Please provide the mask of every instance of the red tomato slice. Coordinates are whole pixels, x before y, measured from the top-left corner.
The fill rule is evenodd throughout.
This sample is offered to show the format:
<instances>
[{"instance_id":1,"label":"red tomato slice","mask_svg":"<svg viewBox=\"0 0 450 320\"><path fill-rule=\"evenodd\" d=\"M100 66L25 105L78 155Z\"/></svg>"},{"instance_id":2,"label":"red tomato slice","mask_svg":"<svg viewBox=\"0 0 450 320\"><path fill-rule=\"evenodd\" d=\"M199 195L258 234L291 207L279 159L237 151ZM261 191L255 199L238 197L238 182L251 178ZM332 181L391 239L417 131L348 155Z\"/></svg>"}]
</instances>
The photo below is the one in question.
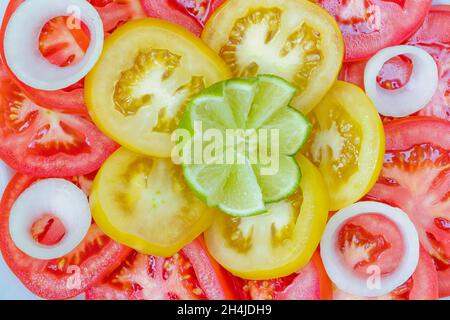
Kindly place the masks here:
<instances>
[{"instance_id":1,"label":"red tomato slice","mask_svg":"<svg viewBox=\"0 0 450 320\"><path fill-rule=\"evenodd\" d=\"M437 262L441 287L440 295L445 296L450 295L450 184L450 122L441 119L422 117L410 117L385 124L386 146L386 154L383 169L378 182L369 194L369 198L377 201L381 201L400 208L407 213L416 226L422 245Z\"/></svg>"},{"instance_id":2,"label":"red tomato slice","mask_svg":"<svg viewBox=\"0 0 450 320\"><path fill-rule=\"evenodd\" d=\"M201 237L184 248L171 258L166 258L143 255L136 252L131 253L125 262L121 265L100 285L90 288L86 293L86 299L91 300L204 300L214 300L231 299L235 297L224 270L213 260L206 251Z\"/></svg>"},{"instance_id":3,"label":"red tomato slice","mask_svg":"<svg viewBox=\"0 0 450 320\"><path fill-rule=\"evenodd\" d=\"M434 300L438 298L438 276L433 261L426 251L421 247L419 262L415 272L413 274L405 283L387 295L370 299L381 300ZM333 288L333 300L367 300L370 298L355 296L344 292L337 288Z\"/></svg>"},{"instance_id":4,"label":"red tomato slice","mask_svg":"<svg viewBox=\"0 0 450 320\"><path fill-rule=\"evenodd\" d=\"M334 16L339 24L344 37L345 46L346 48L344 61L353 61L367 59L381 49L390 46L402 43L418 29L422 23L431 5L432 0L319 0L314 0L320 5Z\"/></svg>"},{"instance_id":5,"label":"red tomato slice","mask_svg":"<svg viewBox=\"0 0 450 320\"><path fill-rule=\"evenodd\" d=\"M428 105L418 112L416 115L433 116L445 119L450 121L450 33L441 27L450 23L450 6L434 6L426 18L423 25L416 34L409 39L406 44L419 47L431 54L438 66L439 74L439 86L433 98ZM404 57L395 57L386 63L380 73L379 84L383 87L388 89L402 86L407 83L413 67ZM366 65L366 61L360 61L345 64L342 69L340 78L345 81L354 83L364 89L364 70Z\"/></svg>"},{"instance_id":6,"label":"red tomato slice","mask_svg":"<svg viewBox=\"0 0 450 320\"><path fill-rule=\"evenodd\" d=\"M117 146L114 142L101 133L93 123L84 117L50 110L42 107L31 101L10 79L0 63L0 158L16 171L27 174L44 177L62 177L86 174L97 170L110 154L116 150Z\"/></svg>"},{"instance_id":7,"label":"red tomato slice","mask_svg":"<svg viewBox=\"0 0 450 320\"><path fill-rule=\"evenodd\" d=\"M35 294L48 299L65 299L73 297L81 293L87 288L97 282L114 269L126 258L130 250L107 237L95 224L92 225L86 237L80 245L69 254L61 258L47 261L32 258L22 252L14 245L9 232L9 216L10 210L18 196L33 183L39 180L38 178L17 174L11 181L4 193L0 207L0 249L5 262L26 287ZM43 243L55 243L64 234L57 222L52 224L50 219L50 224L38 231L39 225L34 225L32 232L41 234L37 238ZM89 177L75 177L70 180L85 188L89 188Z\"/></svg>"},{"instance_id":8,"label":"red tomato slice","mask_svg":"<svg viewBox=\"0 0 450 320\"><path fill-rule=\"evenodd\" d=\"M40 39L40 49L44 56L52 63L62 66L77 62L84 54L89 44L89 34L88 30L69 30L64 22L64 18L60 17L52 20L52 22L45 25L42 31ZM86 114L87 112L84 101L84 82L82 81L67 88L54 91L45 91L32 88L20 82L7 67L9 73L15 81L27 95L29 97L38 104L51 109L81 114ZM141 18L146 16L140 3L140 0L88 0L98 11L103 21L105 33L110 33L121 24L132 19ZM6 26L11 16L16 9L24 0L10 0L10 3L6 11L0 33L0 50L3 61L5 61L3 51L3 39Z\"/></svg>"},{"instance_id":9,"label":"red tomato slice","mask_svg":"<svg viewBox=\"0 0 450 320\"><path fill-rule=\"evenodd\" d=\"M146 11L148 16L167 20L180 25L199 37L207 20L211 15L225 0L141 0L144 8Z\"/></svg>"},{"instance_id":10,"label":"red tomato slice","mask_svg":"<svg viewBox=\"0 0 450 320\"><path fill-rule=\"evenodd\" d=\"M352 270L356 273L362 276L367 276L366 270L369 265L375 264L380 267L381 274L387 274L393 272L398 266L403 254L404 248L403 240L397 225L387 218L378 214L368 213L351 218L343 225L339 231L336 245L343 261Z\"/></svg>"},{"instance_id":11,"label":"red tomato slice","mask_svg":"<svg viewBox=\"0 0 450 320\"><path fill-rule=\"evenodd\" d=\"M240 298L246 300L327 300L332 298L332 286L321 261L320 254L316 252L309 263L297 272L285 277L269 280L247 280L232 276L232 280L236 289L240 294Z\"/></svg>"}]
</instances>

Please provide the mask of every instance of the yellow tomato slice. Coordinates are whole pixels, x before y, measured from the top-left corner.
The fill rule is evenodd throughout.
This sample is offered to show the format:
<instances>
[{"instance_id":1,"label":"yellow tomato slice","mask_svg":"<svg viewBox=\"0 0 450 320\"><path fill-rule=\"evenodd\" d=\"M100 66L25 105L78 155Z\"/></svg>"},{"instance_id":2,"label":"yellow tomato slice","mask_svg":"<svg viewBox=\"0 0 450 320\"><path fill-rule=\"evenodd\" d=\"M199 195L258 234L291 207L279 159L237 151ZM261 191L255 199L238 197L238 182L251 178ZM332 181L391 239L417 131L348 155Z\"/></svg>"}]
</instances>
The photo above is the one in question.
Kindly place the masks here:
<instances>
[{"instance_id":1,"label":"yellow tomato slice","mask_svg":"<svg viewBox=\"0 0 450 320\"><path fill-rule=\"evenodd\" d=\"M373 187L380 173L383 161L385 143L383 126L377 111L370 100L362 90L354 85L345 82L337 81L321 102L309 115L313 128L310 140L305 146L303 151L319 168L326 182L330 196L330 210L339 210L357 201Z\"/></svg>"},{"instance_id":2,"label":"yellow tomato slice","mask_svg":"<svg viewBox=\"0 0 450 320\"><path fill-rule=\"evenodd\" d=\"M179 26L162 20L147 18L129 22L115 31L105 42L103 53L94 69L87 76L85 82L85 98L90 115L99 128L114 140L133 151L152 156L169 157L172 149L171 133L177 126L188 100L202 89L231 76L227 67L221 59L199 39Z\"/></svg>"},{"instance_id":3,"label":"yellow tomato slice","mask_svg":"<svg viewBox=\"0 0 450 320\"><path fill-rule=\"evenodd\" d=\"M152 158L134 153L124 148L119 148L104 164L95 179L90 199L92 215L97 224L109 237L142 253L159 256L171 256L193 240L209 227L212 221L214 210L207 207L192 193L185 183L182 175L181 168L173 164L170 159Z\"/></svg>"},{"instance_id":4,"label":"yellow tomato slice","mask_svg":"<svg viewBox=\"0 0 450 320\"><path fill-rule=\"evenodd\" d=\"M296 85L298 89L297 95L290 104L305 113L309 112L322 98L335 81L341 66L343 58L343 41L341 33L333 17L320 7L307 1L301 0L229 0L221 6L209 20L202 35L202 39L221 56L230 67L235 76L253 76L257 74L272 74L282 77Z\"/></svg>"},{"instance_id":5,"label":"yellow tomato slice","mask_svg":"<svg viewBox=\"0 0 450 320\"><path fill-rule=\"evenodd\" d=\"M239 218L217 212L212 227L205 232L205 241L210 252L219 263L234 274L245 279L258 280L263 280L286 276L298 270L308 263L318 245L328 217L328 195L325 183L318 169L308 160L300 154L297 159L302 171L302 178L299 190L292 196L284 200L268 205L268 213L258 216Z\"/></svg>"}]
</instances>

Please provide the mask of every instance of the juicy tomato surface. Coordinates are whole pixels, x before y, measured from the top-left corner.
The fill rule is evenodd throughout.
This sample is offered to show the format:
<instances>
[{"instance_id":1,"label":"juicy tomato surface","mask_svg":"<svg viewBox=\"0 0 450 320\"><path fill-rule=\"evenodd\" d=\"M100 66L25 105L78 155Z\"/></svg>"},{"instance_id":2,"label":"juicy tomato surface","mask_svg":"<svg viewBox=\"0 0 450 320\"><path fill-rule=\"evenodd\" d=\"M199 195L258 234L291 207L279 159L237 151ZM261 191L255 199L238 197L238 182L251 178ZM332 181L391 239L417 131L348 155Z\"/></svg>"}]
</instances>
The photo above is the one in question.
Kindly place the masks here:
<instances>
[{"instance_id":1,"label":"juicy tomato surface","mask_svg":"<svg viewBox=\"0 0 450 320\"><path fill-rule=\"evenodd\" d=\"M377 201L381 201L400 208L407 213L416 226L421 243L427 251L434 259L438 270L441 296L448 296L450 292L450 227L450 200L449 196L450 182L450 122L441 119L422 117L411 117L385 123L386 143L386 153L383 168L378 182L370 192L369 197Z\"/></svg>"},{"instance_id":2,"label":"juicy tomato surface","mask_svg":"<svg viewBox=\"0 0 450 320\"><path fill-rule=\"evenodd\" d=\"M0 207L0 250L5 261L13 272L30 291L39 296L49 299L66 299L76 296L114 270L129 253L131 250L109 238L93 223L85 238L72 252L58 259L46 260L41 260L30 257L16 247L11 237L9 229L9 221L10 211L14 203L21 193L33 183L39 180L39 178L18 174L10 182L3 196ZM44 245L50 245L58 242L64 235L64 227L49 216L38 221L32 226L31 234L38 242ZM88 193L90 176L85 177L76 177L68 179Z\"/></svg>"},{"instance_id":3,"label":"juicy tomato surface","mask_svg":"<svg viewBox=\"0 0 450 320\"><path fill-rule=\"evenodd\" d=\"M203 240L201 237L186 246L182 250L171 257L165 258L145 255L133 251L122 264L113 271L102 283L87 290L86 295L86 300L207 300L214 300L235 299L236 297L227 274L215 261L211 259L204 246Z\"/></svg>"},{"instance_id":4,"label":"juicy tomato surface","mask_svg":"<svg viewBox=\"0 0 450 320\"><path fill-rule=\"evenodd\" d=\"M98 63L86 78L86 101L90 115L99 128L117 142L136 152L159 157L170 157L174 143L171 138L171 134L177 127L189 99L194 95L212 84L230 77L229 70L221 59L199 39L176 24L158 19L148 18L129 22L115 31L106 41L102 55Z\"/></svg>"},{"instance_id":5,"label":"juicy tomato surface","mask_svg":"<svg viewBox=\"0 0 450 320\"><path fill-rule=\"evenodd\" d=\"M69 28L67 21L67 17L56 17L45 24L41 32L39 40L39 48L44 57L52 63L63 67L77 62L83 57L90 43L89 30L80 22L81 28ZM33 88L21 82L10 71L10 75L25 93L34 101L39 104L51 109L83 114L87 112L84 101L84 84L83 80L67 88L54 91L45 91ZM140 0L88 0L98 11L102 20L106 35L123 23L129 20L145 17L145 13L141 5ZM0 52L4 62L3 39L7 24L15 10L25 0L11 0L5 14L0 35Z\"/></svg>"},{"instance_id":6,"label":"juicy tomato surface","mask_svg":"<svg viewBox=\"0 0 450 320\"><path fill-rule=\"evenodd\" d=\"M403 284L388 294L382 296L369 298L349 294L333 286L333 299L336 300L434 300L438 298L438 276L432 259L423 248L421 248L418 266L412 276Z\"/></svg>"},{"instance_id":7,"label":"juicy tomato surface","mask_svg":"<svg viewBox=\"0 0 450 320\"><path fill-rule=\"evenodd\" d=\"M367 275L367 269L370 265L374 265L378 266L382 275L390 274L397 269L402 258L405 247L401 234L396 224L387 218L379 214L371 213L367 213L352 218L346 221L339 229L336 244L336 249L345 265L357 275L362 277Z\"/></svg>"},{"instance_id":8,"label":"juicy tomato surface","mask_svg":"<svg viewBox=\"0 0 450 320\"><path fill-rule=\"evenodd\" d=\"M332 296L332 284L325 271L319 254L316 251L308 264L296 272L284 277L266 280L247 280L232 276L232 280L237 291L241 299L246 300L329 300Z\"/></svg>"},{"instance_id":9,"label":"juicy tomato surface","mask_svg":"<svg viewBox=\"0 0 450 320\"><path fill-rule=\"evenodd\" d=\"M439 83L437 91L431 101L421 110L416 114L418 115L439 117L450 121L450 33L441 26L450 24L450 10L449 6L433 6L420 29L406 42L406 44L418 47L428 52L434 59L438 67L439 77ZM396 90L402 87L407 83L412 72L413 65L407 57L403 56L399 56L388 61L383 67L378 78L379 85L386 89ZM354 83L364 89L364 72L367 61L359 61L361 62L348 63L344 65L340 76L343 80Z\"/></svg>"},{"instance_id":10,"label":"juicy tomato surface","mask_svg":"<svg viewBox=\"0 0 450 320\"><path fill-rule=\"evenodd\" d=\"M208 207L190 191L182 175L181 168L173 164L170 159L151 158L136 154L125 149L121 148L108 159L102 167L95 180L91 200L91 208L94 219L104 232L112 238L131 247L140 252L152 255L163 256L171 256L200 235L203 231L209 227L215 210Z\"/></svg>"},{"instance_id":11,"label":"juicy tomato surface","mask_svg":"<svg viewBox=\"0 0 450 320\"><path fill-rule=\"evenodd\" d=\"M298 89L296 97L291 101L291 105L305 113L309 112L321 99L330 88L335 80L341 66L343 53L343 43L341 33L334 19L325 11L319 7L307 1L289 0L282 1L278 0L229 0L218 9L208 21L202 34L202 39L215 51L221 56L236 77L246 77L261 74L273 74L281 77L293 83Z\"/></svg>"},{"instance_id":12,"label":"juicy tomato surface","mask_svg":"<svg viewBox=\"0 0 450 320\"><path fill-rule=\"evenodd\" d=\"M384 151L384 136L382 124L376 109L364 92L354 85L345 82L337 81L333 87L309 116L313 126L311 138L303 150L304 154L318 166L324 178L330 193L330 210L338 210L355 202L365 195L372 187L376 181L382 166Z\"/></svg>"},{"instance_id":13,"label":"juicy tomato surface","mask_svg":"<svg viewBox=\"0 0 450 320\"><path fill-rule=\"evenodd\" d=\"M117 147L115 143L100 132L90 120L82 116L47 109L31 101L24 93L10 78L0 62L0 141L0 158L16 171L27 174L44 177L62 177L87 174L98 169L104 161Z\"/></svg>"},{"instance_id":14,"label":"juicy tomato surface","mask_svg":"<svg viewBox=\"0 0 450 320\"><path fill-rule=\"evenodd\" d=\"M223 266L234 275L249 279L261 280L288 276L307 264L317 247L328 217L328 198L325 184L319 172L310 161L300 155L298 160L302 173L302 177L299 190L289 198L269 205L267 214L241 218L233 217L220 213L216 214L212 227L205 232L205 241L212 255Z\"/></svg>"},{"instance_id":15,"label":"juicy tomato surface","mask_svg":"<svg viewBox=\"0 0 450 320\"><path fill-rule=\"evenodd\" d=\"M345 61L351 61L367 59L381 49L386 47L400 44L406 40L419 28L425 18L432 3L432 0L423 0L419 1L415 0L314 0L313 2L317 3L333 15L338 23L343 34L346 49L345 54Z\"/></svg>"},{"instance_id":16,"label":"juicy tomato surface","mask_svg":"<svg viewBox=\"0 0 450 320\"><path fill-rule=\"evenodd\" d=\"M148 16L162 19L176 23L180 25L198 36L200 36L206 22L213 13L225 0L141 0L144 8Z\"/></svg>"}]
</instances>

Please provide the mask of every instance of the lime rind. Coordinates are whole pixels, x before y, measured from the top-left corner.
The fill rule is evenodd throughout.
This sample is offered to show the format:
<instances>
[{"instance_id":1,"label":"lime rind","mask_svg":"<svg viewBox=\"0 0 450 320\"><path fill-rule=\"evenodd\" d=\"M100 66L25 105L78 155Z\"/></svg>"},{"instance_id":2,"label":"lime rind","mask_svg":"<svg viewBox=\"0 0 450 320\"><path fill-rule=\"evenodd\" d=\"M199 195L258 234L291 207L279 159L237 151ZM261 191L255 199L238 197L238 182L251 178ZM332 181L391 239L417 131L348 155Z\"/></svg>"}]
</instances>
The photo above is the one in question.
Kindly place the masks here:
<instances>
[{"instance_id":1,"label":"lime rind","mask_svg":"<svg viewBox=\"0 0 450 320\"><path fill-rule=\"evenodd\" d=\"M290 102L296 93L296 88L288 82L278 77L270 75L263 75L255 78L243 78L224 81L214 85L202 92L191 100L180 123L179 128L187 129L195 139L197 133L194 124L197 120L202 122L202 130L210 129L218 129L223 132L229 129L244 129L249 130L276 129L279 135L278 144L271 144L267 151L271 157L277 151L278 163L276 172L266 175L262 173L264 169L270 169L268 164L256 163L250 163L246 153L244 163L222 164L195 164L183 163L183 173L190 188L210 207L215 207L232 216L252 216L266 212L266 204L279 201L291 195L298 189L301 179L301 170L293 157L306 141L311 130L311 125L305 116L300 112L288 106ZM262 145L258 139L258 152Z\"/></svg>"}]
</instances>

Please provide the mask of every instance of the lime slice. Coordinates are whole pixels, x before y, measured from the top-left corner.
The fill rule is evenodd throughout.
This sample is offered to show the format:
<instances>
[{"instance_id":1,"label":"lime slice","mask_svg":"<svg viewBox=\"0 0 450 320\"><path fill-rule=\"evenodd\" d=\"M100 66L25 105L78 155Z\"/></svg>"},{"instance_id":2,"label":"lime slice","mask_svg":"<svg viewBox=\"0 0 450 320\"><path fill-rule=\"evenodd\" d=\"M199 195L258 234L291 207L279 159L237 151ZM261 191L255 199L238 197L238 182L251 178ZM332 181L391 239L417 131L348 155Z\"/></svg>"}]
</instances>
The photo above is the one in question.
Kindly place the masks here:
<instances>
[{"instance_id":1,"label":"lime slice","mask_svg":"<svg viewBox=\"0 0 450 320\"><path fill-rule=\"evenodd\" d=\"M196 156L187 157L191 160L183 162L183 173L191 189L209 206L218 208L228 214L235 216L250 216L266 212L266 204L281 200L293 194L298 188L301 177L300 169L293 157L305 142L311 130L311 126L307 119L298 111L288 106L296 91L294 86L277 76L264 75L253 78L233 79L216 84L196 96L189 104L178 129L187 129L191 137L187 144L190 148L189 155L195 152Z\"/></svg>"}]
</instances>

